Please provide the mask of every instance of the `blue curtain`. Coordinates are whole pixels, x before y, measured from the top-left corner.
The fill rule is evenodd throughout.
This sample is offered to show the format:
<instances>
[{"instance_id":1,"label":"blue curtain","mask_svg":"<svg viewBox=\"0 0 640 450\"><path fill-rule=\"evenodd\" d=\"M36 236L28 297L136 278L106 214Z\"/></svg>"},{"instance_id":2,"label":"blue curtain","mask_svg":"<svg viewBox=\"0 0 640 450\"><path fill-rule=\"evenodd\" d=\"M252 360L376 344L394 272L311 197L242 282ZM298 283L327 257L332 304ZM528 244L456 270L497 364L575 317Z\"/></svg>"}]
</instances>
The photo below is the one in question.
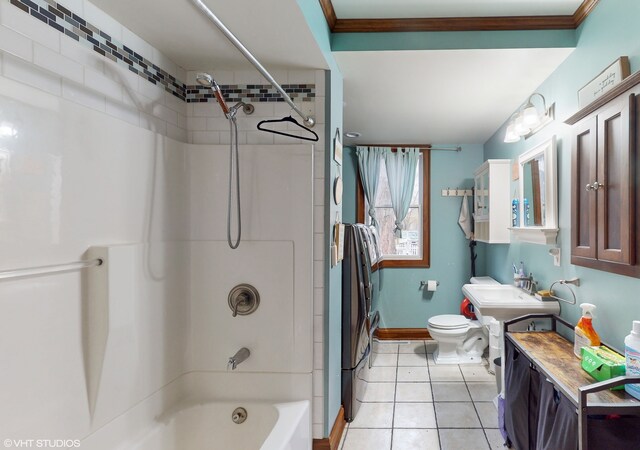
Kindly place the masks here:
<instances>
[{"instance_id":1,"label":"blue curtain","mask_svg":"<svg viewBox=\"0 0 640 450\"><path fill-rule=\"evenodd\" d=\"M375 227L379 226L375 214L374 202L376 197L378 186L380 169L380 165L386 151L391 149L387 147L363 147L357 146L356 153L358 160L359 173L365 196L369 206L368 213L371 219L371 224Z\"/></svg>"},{"instance_id":2,"label":"blue curtain","mask_svg":"<svg viewBox=\"0 0 640 450\"><path fill-rule=\"evenodd\" d=\"M396 237L402 237L402 224L408 212L412 196L419 153L419 149L415 148L398 148L396 152L392 152L389 148L384 154L386 169L391 197L392 207L396 217L394 233Z\"/></svg>"}]
</instances>

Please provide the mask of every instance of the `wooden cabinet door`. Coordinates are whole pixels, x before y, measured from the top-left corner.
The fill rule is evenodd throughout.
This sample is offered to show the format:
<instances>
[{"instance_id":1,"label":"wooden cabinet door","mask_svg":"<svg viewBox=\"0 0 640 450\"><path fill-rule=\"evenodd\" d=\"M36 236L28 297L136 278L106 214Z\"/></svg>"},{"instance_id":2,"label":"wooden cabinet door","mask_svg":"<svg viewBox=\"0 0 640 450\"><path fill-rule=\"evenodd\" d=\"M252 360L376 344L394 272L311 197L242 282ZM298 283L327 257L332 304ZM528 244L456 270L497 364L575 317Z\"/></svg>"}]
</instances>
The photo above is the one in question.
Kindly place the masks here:
<instances>
[{"instance_id":1,"label":"wooden cabinet door","mask_svg":"<svg viewBox=\"0 0 640 450\"><path fill-rule=\"evenodd\" d=\"M589 193L593 196L597 196L597 260L627 264L635 264L635 243L633 230L635 226L634 215L634 206L635 202L633 186L634 175L632 153L634 138L630 124L634 114L634 95L623 97L613 102L597 116L598 125L597 138L597 177L593 180L598 183Z\"/></svg>"},{"instance_id":2,"label":"wooden cabinet door","mask_svg":"<svg viewBox=\"0 0 640 450\"><path fill-rule=\"evenodd\" d=\"M596 179L597 173L597 118L593 116L584 119L574 126L572 153L572 226L571 230L572 252L572 263L579 263L574 257L596 259L596 226L597 222L596 193L590 187Z\"/></svg>"}]
</instances>

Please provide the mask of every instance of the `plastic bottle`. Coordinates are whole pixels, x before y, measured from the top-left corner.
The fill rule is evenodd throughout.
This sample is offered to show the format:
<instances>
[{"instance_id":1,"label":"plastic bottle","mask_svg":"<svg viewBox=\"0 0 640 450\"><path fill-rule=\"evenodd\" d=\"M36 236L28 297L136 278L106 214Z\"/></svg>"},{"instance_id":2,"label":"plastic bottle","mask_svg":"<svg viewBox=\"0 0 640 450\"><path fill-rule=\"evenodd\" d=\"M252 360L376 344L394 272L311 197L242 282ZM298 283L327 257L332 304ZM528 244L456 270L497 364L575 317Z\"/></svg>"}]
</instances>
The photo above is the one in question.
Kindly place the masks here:
<instances>
[{"instance_id":1,"label":"plastic bottle","mask_svg":"<svg viewBox=\"0 0 640 450\"><path fill-rule=\"evenodd\" d=\"M640 377L640 321L633 321L632 329L630 334L625 339L626 375L629 376ZM624 386L627 393L640 400L640 384L628 384Z\"/></svg>"},{"instance_id":2,"label":"plastic bottle","mask_svg":"<svg viewBox=\"0 0 640 450\"><path fill-rule=\"evenodd\" d=\"M530 223L530 207L529 202L527 198L524 198L523 202L524 214L524 225L529 227Z\"/></svg>"},{"instance_id":3,"label":"plastic bottle","mask_svg":"<svg viewBox=\"0 0 640 450\"><path fill-rule=\"evenodd\" d=\"M512 201L512 226L514 227L518 227L519 225L519 200L515 197Z\"/></svg>"},{"instance_id":4,"label":"plastic bottle","mask_svg":"<svg viewBox=\"0 0 640 450\"><path fill-rule=\"evenodd\" d=\"M601 342L599 337L592 325L593 312L596 308L595 305L588 303L579 304L582 309L582 316L575 327L574 340L574 354L581 359L581 348L585 346L600 346Z\"/></svg>"}]
</instances>

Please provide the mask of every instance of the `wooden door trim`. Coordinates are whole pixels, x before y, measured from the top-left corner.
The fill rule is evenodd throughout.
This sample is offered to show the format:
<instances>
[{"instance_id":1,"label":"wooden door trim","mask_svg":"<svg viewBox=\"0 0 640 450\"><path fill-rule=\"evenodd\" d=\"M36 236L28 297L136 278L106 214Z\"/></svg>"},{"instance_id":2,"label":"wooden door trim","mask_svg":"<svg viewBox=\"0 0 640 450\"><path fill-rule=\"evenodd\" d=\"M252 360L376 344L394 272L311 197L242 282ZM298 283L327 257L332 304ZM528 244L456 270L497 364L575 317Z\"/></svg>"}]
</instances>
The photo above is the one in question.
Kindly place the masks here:
<instances>
[{"instance_id":1,"label":"wooden door trim","mask_svg":"<svg viewBox=\"0 0 640 450\"><path fill-rule=\"evenodd\" d=\"M432 339L427 328L377 328L373 335L379 340L428 340Z\"/></svg>"},{"instance_id":2,"label":"wooden door trim","mask_svg":"<svg viewBox=\"0 0 640 450\"><path fill-rule=\"evenodd\" d=\"M318 439L313 439L313 450L338 450L339 446L346 424L344 417L344 407L341 405L328 438Z\"/></svg>"}]
</instances>

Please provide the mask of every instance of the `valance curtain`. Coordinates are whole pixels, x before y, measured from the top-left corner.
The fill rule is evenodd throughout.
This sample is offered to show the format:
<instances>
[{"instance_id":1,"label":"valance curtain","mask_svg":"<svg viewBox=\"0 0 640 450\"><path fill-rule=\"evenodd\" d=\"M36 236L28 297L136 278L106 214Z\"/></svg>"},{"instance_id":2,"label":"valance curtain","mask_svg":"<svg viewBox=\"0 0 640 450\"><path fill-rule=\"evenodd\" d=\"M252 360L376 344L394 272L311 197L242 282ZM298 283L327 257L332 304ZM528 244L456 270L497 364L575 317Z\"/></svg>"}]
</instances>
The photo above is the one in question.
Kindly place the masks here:
<instances>
[{"instance_id":1,"label":"valance curtain","mask_svg":"<svg viewBox=\"0 0 640 450\"><path fill-rule=\"evenodd\" d=\"M389 147L363 147L357 146L356 153L358 160L358 165L360 177L366 199L368 203L368 214L371 219L371 224L377 228L378 224L374 204L377 192L379 179L380 165L384 157L385 151L390 151Z\"/></svg>"},{"instance_id":2,"label":"valance curtain","mask_svg":"<svg viewBox=\"0 0 640 450\"><path fill-rule=\"evenodd\" d=\"M419 149L415 148L398 148L396 152L392 152L391 149L387 149L384 154L386 169L391 197L392 207L396 217L394 233L396 237L402 237L402 224L408 213L412 196L419 153Z\"/></svg>"}]
</instances>

